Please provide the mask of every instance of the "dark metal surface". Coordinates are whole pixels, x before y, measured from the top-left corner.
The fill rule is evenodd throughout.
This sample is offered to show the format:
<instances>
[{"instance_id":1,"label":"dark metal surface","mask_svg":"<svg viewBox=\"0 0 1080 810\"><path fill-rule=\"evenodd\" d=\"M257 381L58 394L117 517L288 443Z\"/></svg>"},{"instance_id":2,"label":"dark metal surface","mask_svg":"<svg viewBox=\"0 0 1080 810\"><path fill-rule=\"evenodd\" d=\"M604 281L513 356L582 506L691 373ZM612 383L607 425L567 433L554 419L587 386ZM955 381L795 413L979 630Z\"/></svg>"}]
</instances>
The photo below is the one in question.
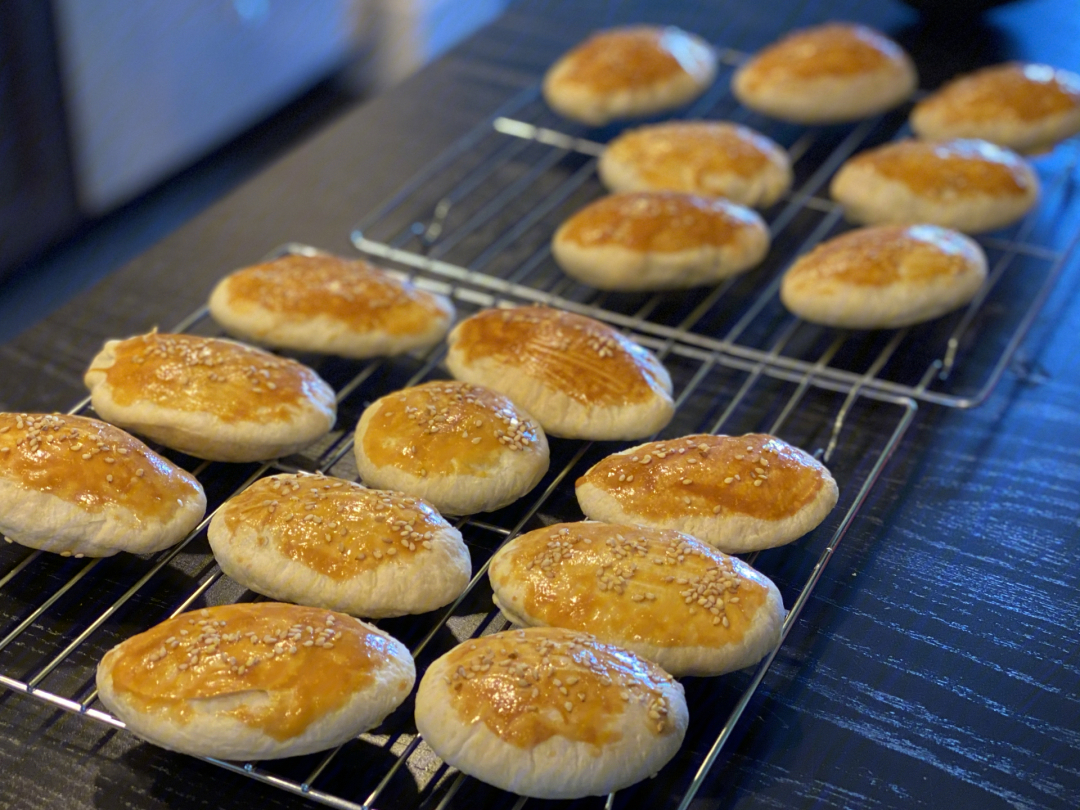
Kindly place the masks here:
<instances>
[{"instance_id":1,"label":"dark metal surface","mask_svg":"<svg viewBox=\"0 0 1080 810\"><path fill-rule=\"evenodd\" d=\"M1014 365L983 406L965 412L925 406L859 513L838 510L811 542L763 554L756 563L779 581L788 604L837 530L845 533L780 653L695 799L693 807L1074 807L1080 791L1077 702L1080 570L1080 367L1074 339L1080 328L1080 271L1069 261ZM0 350L5 408L65 409L81 397L80 373L103 339L172 324L201 304L216 278L289 239L347 254L349 229L424 165L537 77L551 59L598 24L657 18L694 27L713 40L751 51L789 27L835 16L867 20L894 32L916 55L923 75L1015 55L1077 66L1077 23L1064 0L1038 0L997 9L936 54L922 55L927 43L950 39L895 3L681 5L525 3L456 53L390 95L354 113L79 300ZM304 800L187 757L174 756L16 693L0 693L0 807L303 807ZM28 679L140 576L152 562L130 558L106 560L88 574L98 585L74 584L36 634L10 642L0 656L23 664ZM897 403L860 396L837 442L838 470L848 483L863 480L900 422ZM427 806L488 807L495 792L474 783L427 777L419 747L386 787L387 808L420 797ZM696 713L678 764L679 780L705 759L724 713L749 675L687 681ZM114 628L74 652L41 685L78 692L109 634L176 608L175 589L152 587L121 609ZM0 590L3 636L87 562L38 559L22 570L17 599ZM787 418L793 441L823 448L845 393L812 386ZM732 431L771 425L799 382L763 375L728 426ZM755 368L720 364L701 375L701 399L687 400L686 418L718 417ZM369 768L358 770L342 755L319 774L316 784L361 800L372 786ZM204 548L181 552L159 575L190 594L209 576ZM616 806L675 806L683 787L662 776ZM392 761L379 740L350 744L365 762L383 773ZM489 549L500 532L478 524L468 530L474 549ZM701 358L675 356L681 381L697 377ZM393 384L409 374L388 369L371 375L365 385ZM288 779L304 781L313 764L306 760L282 766ZM242 597L216 578L207 592L213 599ZM536 516L566 508L558 487ZM19 552L6 550L0 577L17 565ZM1073 225L1050 222L1054 236L1071 238ZM321 369L330 377L345 370L330 360ZM357 391L346 412L369 396Z\"/></svg>"}]
</instances>

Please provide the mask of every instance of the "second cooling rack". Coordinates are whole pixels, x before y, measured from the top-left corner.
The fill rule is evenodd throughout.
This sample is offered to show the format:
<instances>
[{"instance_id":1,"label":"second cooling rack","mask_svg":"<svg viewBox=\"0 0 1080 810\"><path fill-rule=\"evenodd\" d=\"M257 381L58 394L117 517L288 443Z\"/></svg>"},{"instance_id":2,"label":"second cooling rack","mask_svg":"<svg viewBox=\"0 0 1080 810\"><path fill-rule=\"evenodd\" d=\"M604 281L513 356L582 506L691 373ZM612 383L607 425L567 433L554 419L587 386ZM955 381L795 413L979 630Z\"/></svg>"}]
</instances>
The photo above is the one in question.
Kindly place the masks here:
<instances>
[{"instance_id":1,"label":"second cooling rack","mask_svg":"<svg viewBox=\"0 0 1080 810\"><path fill-rule=\"evenodd\" d=\"M751 561L778 584L789 612L784 628L785 637L916 413L915 401L746 360L629 329L626 333L658 353L675 382L677 414L660 439L698 432L771 432L825 460L841 487L840 502L822 526L796 543L757 554ZM122 726L98 705L92 681L97 661L108 647L178 612L212 604L258 598L221 574L205 540L205 522L180 547L149 557L122 555L100 560L73 560L5 544L0 551L0 589L6 608L0 624L0 685L97 722ZM415 732L409 701L375 730L333 752L266 763L216 763L224 768L333 808L409 808L522 807L526 801L465 777L442 763ZM473 558L475 575L467 591L448 609L379 623L413 650L421 673L433 659L464 639L502 629L506 622L493 605L485 571L493 551L516 534L556 522L582 519L573 494L573 481L600 458L627 445L616 442L598 443L553 439L550 473L529 496L502 510L461 520L459 525ZM351 437L360 413L373 399L417 382L444 377L441 347L426 355L362 362L301 356L336 388L340 419L330 437L301 454L267 464L207 463L162 451L198 475L207 491L211 510L255 479L279 471L316 471L356 480ZM579 801L574 807L686 807L711 778L713 763L776 661L798 668L782 645L756 669L710 679L685 679L692 723L682 750L658 777L606 798ZM524 303L510 294L494 296L484 285L420 278L420 284L450 294L463 317L484 307ZM216 327L202 310L178 326L186 332L218 334ZM312 252L308 246L289 245L276 252Z\"/></svg>"}]
</instances>

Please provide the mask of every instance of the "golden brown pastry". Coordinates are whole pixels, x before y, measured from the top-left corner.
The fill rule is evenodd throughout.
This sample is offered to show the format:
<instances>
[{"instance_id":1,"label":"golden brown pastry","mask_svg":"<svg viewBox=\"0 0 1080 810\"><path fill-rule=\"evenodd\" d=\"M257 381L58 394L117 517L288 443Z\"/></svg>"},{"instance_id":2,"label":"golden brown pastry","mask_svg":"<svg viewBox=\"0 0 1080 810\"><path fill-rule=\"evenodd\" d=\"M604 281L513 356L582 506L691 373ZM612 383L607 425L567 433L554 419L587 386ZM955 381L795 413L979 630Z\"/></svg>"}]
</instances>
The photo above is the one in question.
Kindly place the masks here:
<instances>
[{"instance_id":1,"label":"golden brown pastry","mask_svg":"<svg viewBox=\"0 0 1080 810\"><path fill-rule=\"evenodd\" d=\"M786 271L781 287L781 299L785 306L798 316L815 323L851 329L879 329L898 328L930 320L970 302L986 278L986 257L976 242L956 231L926 224L907 226L876 226L857 229L824 242L799 259Z\"/></svg>"},{"instance_id":2,"label":"golden brown pastry","mask_svg":"<svg viewBox=\"0 0 1080 810\"><path fill-rule=\"evenodd\" d=\"M688 716L682 687L660 668L626 650L600 642L586 634L554 628L532 628L489 635L463 643L434 662L422 678L416 697L416 725L427 744L448 764L491 785L525 796L558 799L608 794L654 774L676 753L684 737Z\"/></svg>"},{"instance_id":3,"label":"golden brown pastry","mask_svg":"<svg viewBox=\"0 0 1080 810\"><path fill-rule=\"evenodd\" d=\"M756 266L769 250L769 232L763 220L752 210L720 198L708 198L676 192L644 191L609 195L591 203L564 222L553 236L552 252L559 266L571 277L599 289L625 291L680 289L716 282Z\"/></svg>"},{"instance_id":4,"label":"golden brown pastry","mask_svg":"<svg viewBox=\"0 0 1080 810\"><path fill-rule=\"evenodd\" d=\"M980 138L1028 155L1047 151L1060 141L1080 132L1080 75L1047 65L1013 62L987 67L956 78L916 105L909 120L918 137L936 140L952 138Z\"/></svg>"},{"instance_id":5,"label":"golden brown pastry","mask_svg":"<svg viewBox=\"0 0 1080 810\"><path fill-rule=\"evenodd\" d=\"M371 619L421 613L449 604L463 591L471 576L471 558L458 530L446 522L427 502L398 493L369 489L348 481L320 475L281 474L261 479L222 505L209 524L208 539L222 571L244 586L274 599L337 610Z\"/></svg>"},{"instance_id":6,"label":"golden brown pastry","mask_svg":"<svg viewBox=\"0 0 1080 810\"><path fill-rule=\"evenodd\" d=\"M231 341L180 334L163 334L155 332L122 340L109 340L92 362L83 380L90 390L93 408L102 418L172 448L204 459L239 462L269 459L293 453L326 434L334 424L336 413L335 393L314 371L295 361Z\"/></svg>"},{"instance_id":7,"label":"golden brown pastry","mask_svg":"<svg viewBox=\"0 0 1080 810\"><path fill-rule=\"evenodd\" d=\"M540 306L523 306L514 308L484 310L458 324L448 337L447 367L456 378L500 391L540 422L547 434L561 437L602 440L629 439L651 435L669 422L674 412L671 381L667 370L651 353L603 323L587 317Z\"/></svg>"},{"instance_id":8,"label":"golden brown pastry","mask_svg":"<svg viewBox=\"0 0 1080 810\"><path fill-rule=\"evenodd\" d=\"M170 462L124 431L98 420L63 414L0 413L0 531L8 541L68 556L105 557L124 551L141 554L158 551L178 543L198 525L206 509L205 493L196 478Z\"/></svg>"},{"instance_id":9,"label":"golden brown pastry","mask_svg":"<svg viewBox=\"0 0 1080 810\"><path fill-rule=\"evenodd\" d=\"M420 289L364 261L328 255L309 256L292 254L271 261L237 270L220 281L209 298L210 315L230 333L242 339L277 348L333 354L354 358L393 355L433 346L443 338L453 322L454 308L448 299Z\"/></svg>"},{"instance_id":10,"label":"golden brown pastry","mask_svg":"<svg viewBox=\"0 0 1080 810\"><path fill-rule=\"evenodd\" d=\"M907 99L916 88L918 79L913 63L900 46L879 32L862 25L835 22L796 31L759 52L737 70L732 79L733 94L746 106L775 118L805 124L838 123L857 120L891 109Z\"/></svg>"},{"instance_id":11,"label":"golden brown pastry","mask_svg":"<svg viewBox=\"0 0 1080 810\"><path fill-rule=\"evenodd\" d=\"M532 490L549 469L549 447L542 427L507 397L485 387L457 381L435 381L389 394L366 408L356 428L354 447L358 469L365 484L383 489L398 490L425 499L445 514L464 515L503 508Z\"/></svg>"},{"instance_id":12,"label":"golden brown pastry","mask_svg":"<svg viewBox=\"0 0 1080 810\"><path fill-rule=\"evenodd\" d=\"M636 25L597 32L563 56L544 74L543 95L550 107L563 116L595 126L614 120L642 116L677 108L697 97L713 82L717 68L716 56L709 44L695 35L674 27Z\"/></svg>"},{"instance_id":13,"label":"golden brown pastry","mask_svg":"<svg viewBox=\"0 0 1080 810\"><path fill-rule=\"evenodd\" d=\"M831 194L843 207L847 218L860 224L904 224L929 223L970 233L976 233L1002 227L1022 217L1038 201L1040 185L1037 176L1028 163L1012 151L982 140L956 139L945 141L903 140L868 150L848 160L834 177L831 186Z\"/></svg>"},{"instance_id":14,"label":"golden brown pastry","mask_svg":"<svg viewBox=\"0 0 1080 810\"><path fill-rule=\"evenodd\" d=\"M724 552L734 554L774 547L794 541L819 525L837 503L838 487L827 469L810 455L767 433L736 436L697 434L674 439L647 443L616 453L600 461L576 481L576 494L583 513L591 519L613 523L630 523L685 532Z\"/></svg>"},{"instance_id":15,"label":"golden brown pastry","mask_svg":"<svg viewBox=\"0 0 1080 810\"><path fill-rule=\"evenodd\" d=\"M624 647L654 662L676 677L718 675L753 665L778 645L785 612L780 593L770 580L736 557L731 557L686 534L668 529L594 522L549 525L513 539L493 556L489 571L495 602L509 619L522 626L553 626L590 633L602 641Z\"/></svg>"},{"instance_id":16,"label":"golden brown pastry","mask_svg":"<svg viewBox=\"0 0 1080 810\"><path fill-rule=\"evenodd\" d=\"M723 121L670 121L628 130L609 143L601 155L597 168L602 182L613 191L676 191L699 195L724 197L738 204L762 208L772 205L789 189L792 181L792 170L787 153L771 139L745 126Z\"/></svg>"},{"instance_id":17,"label":"golden brown pastry","mask_svg":"<svg viewBox=\"0 0 1080 810\"><path fill-rule=\"evenodd\" d=\"M409 695L415 679L414 661L403 645L385 633L352 617L318 608L264 602L220 606L181 614L121 643L105 654L97 669L97 685L102 703L138 736L157 745L184 753L230 760L271 759L299 755L334 747L377 725Z\"/></svg>"}]
</instances>

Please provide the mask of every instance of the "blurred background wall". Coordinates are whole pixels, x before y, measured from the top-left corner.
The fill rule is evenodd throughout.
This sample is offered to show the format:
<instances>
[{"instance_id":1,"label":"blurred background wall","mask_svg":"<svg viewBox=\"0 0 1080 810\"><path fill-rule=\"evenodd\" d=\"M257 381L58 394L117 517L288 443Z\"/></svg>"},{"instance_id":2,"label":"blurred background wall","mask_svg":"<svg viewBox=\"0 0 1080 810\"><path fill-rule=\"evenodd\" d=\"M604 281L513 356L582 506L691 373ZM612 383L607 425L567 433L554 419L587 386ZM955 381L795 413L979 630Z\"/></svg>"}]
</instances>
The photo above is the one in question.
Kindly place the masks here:
<instances>
[{"instance_id":1,"label":"blurred background wall","mask_svg":"<svg viewBox=\"0 0 1080 810\"><path fill-rule=\"evenodd\" d=\"M358 100L398 82L497 15L509 0L112 0L0 0L0 277L84 224L117 209L267 118L329 76L341 77Z\"/></svg>"}]
</instances>

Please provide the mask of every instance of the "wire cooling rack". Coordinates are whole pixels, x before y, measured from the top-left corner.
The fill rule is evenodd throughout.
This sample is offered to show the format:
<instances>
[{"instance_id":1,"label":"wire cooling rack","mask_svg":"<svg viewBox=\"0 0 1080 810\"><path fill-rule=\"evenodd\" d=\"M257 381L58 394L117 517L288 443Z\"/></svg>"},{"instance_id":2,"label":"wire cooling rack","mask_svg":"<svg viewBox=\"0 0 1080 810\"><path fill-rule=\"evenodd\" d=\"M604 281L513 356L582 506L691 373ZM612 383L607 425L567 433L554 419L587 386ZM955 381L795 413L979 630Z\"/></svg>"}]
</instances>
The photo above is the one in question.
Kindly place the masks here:
<instances>
[{"instance_id":1,"label":"wire cooling rack","mask_svg":"<svg viewBox=\"0 0 1080 810\"><path fill-rule=\"evenodd\" d=\"M728 91L730 70L745 57L734 50L720 52L725 67L713 88L679 117L735 121L767 134L789 152L796 177L791 192L763 213L772 237L772 249L761 266L712 288L660 293L603 293L564 275L552 259L549 242L558 224L604 192L594 168L604 145L625 127L586 128L558 117L540 100L537 87L522 93L406 184L398 194L356 226L352 243L369 258L447 279L480 277L487 288L595 316L599 312L626 328L749 361L759 361L824 380L964 409L982 403L998 382L1065 266L1076 259L1080 217L1075 185L1080 145L1074 140L1033 161L1043 187L1041 203L1021 222L977 238L988 257L989 279L971 305L931 322L899 330L847 331L810 324L788 313L778 299L781 274L799 254L852 227L827 195L830 178L850 155L895 138L909 136L905 108L854 125L806 128L779 123L741 107Z\"/></svg>"},{"instance_id":2,"label":"wire cooling rack","mask_svg":"<svg viewBox=\"0 0 1080 810\"><path fill-rule=\"evenodd\" d=\"M674 420L658 437L669 438L696 432L771 432L826 459L841 488L840 503L820 528L790 546L763 552L750 560L778 584L790 613L784 625L785 638L835 550L918 410L912 399L815 378L815 371L797 372L625 328L626 333L658 354L673 376L677 408ZM209 517L177 548L149 556L122 555L98 560L76 560L5 544L0 552L0 685L101 723L122 727L96 700L93 671L102 654L114 644L184 610L257 597L221 574L204 536ZM272 762L214 764L328 806L342 808L409 808L522 807L526 801L470 779L443 764L416 733L410 700L376 729L332 752ZM467 638L503 629L505 621L493 605L485 568L494 551L515 534L560 521L582 519L573 494L573 481L601 458L629 444L551 439L552 462L549 473L530 495L505 509L458 522L472 556L475 575L466 592L450 607L424 615L383 621L378 624L412 649L420 674L435 657ZM408 385L447 376L441 368L444 346L425 354L363 362L303 356L337 391L339 419L331 435L303 453L268 464L205 463L161 448L163 453L197 475L207 491L210 511L260 477L282 471L318 471L354 480L358 477L352 450L352 433L363 409L374 399ZM687 807L707 779L710 767L783 646L754 669L714 679L684 679L691 713L690 731L679 754L656 778L607 797L577 802L578 807ZM510 292L493 294L484 283L419 276L419 285L451 295L462 317L485 307L525 303ZM211 335L220 333L202 309L174 330ZM276 252L314 252L309 246L289 245ZM85 401L74 412L91 413Z\"/></svg>"},{"instance_id":3,"label":"wire cooling rack","mask_svg":"<svg viewBox=\"0 0 1080 810\"><path fill-rule=\"evenodd\" d=\"M883 333L852 333L808 325L785 312L776 295L780 275L794 257L845 228L840 212L823 194L831 175L851 153L904 134L904 110L852 126L807 129L776 124L739 108L726 91L728 77L723 71L715 87L683 116L731 119L763 131L790 151L797 177L791 193L765 213L774 246L762 267L714 288L656 295L603 294L565 278L551 260L547 242L557 223L602 192L595 174L596 155L619 128L591 130L570 126L547 111L534 89L520 95L443 154L356 228L352 239L359 250L425 287L451 296L463 317L484 307L540 302L599 318L657 352L672 374L677 400L676 416L659 439L699 432L771 432L825 460L840 485L840 502L823 524L796 543L747 558L777 583L789 611L781 637L785 639L831 558L916 415L918 401L968 408L986 399L1066 264L1074 260L1078 211L1072 197L1077 144L1068 144L1036 162L1045 190L1041 206L1020 224L979 238L990 259L991 281L971 307L926 325ZM0 685L99 723L122 727L96 700L93 669L106 649L180 611L256 597L220 573L205 538L205 522L176 548L150 556L121 555L101 560L71 560L10 545L0 546ZM333 751L274 762L214 764L324 806L388 810L556 806L503 793L447 767L416 734L410 700L377 728ZM556 522L580 519L572 482L597 460L627 445L551 439L551 470L529 497L499 511L459 521L476 574L460 600L437 612L379 622L413 651L420 673L439 655L465 639L501 630L506 622L492 604L485 568L495 550L514 535ZM201 479L211 511L255 480L277 472L305 470L358 479L352 453L352 430L366 405L389 391L444 376L441 346L427 354L364 362L303 356L336 390L340 416L332 434L301 454L267 464L234 465L204 462L161 450ZM686 808L721 792L723 769L713 765L774 663L789 654L784 642L755 668L717 678L684 678L691 720L684 746L657 777L607 797L557 803L560 808ZM219 334L203 309L174 330ZM735 51L720 51L727 70L742 58ZM287 244L275 252L313 252L309 246Z\"/></svg>"}]
</instances>

